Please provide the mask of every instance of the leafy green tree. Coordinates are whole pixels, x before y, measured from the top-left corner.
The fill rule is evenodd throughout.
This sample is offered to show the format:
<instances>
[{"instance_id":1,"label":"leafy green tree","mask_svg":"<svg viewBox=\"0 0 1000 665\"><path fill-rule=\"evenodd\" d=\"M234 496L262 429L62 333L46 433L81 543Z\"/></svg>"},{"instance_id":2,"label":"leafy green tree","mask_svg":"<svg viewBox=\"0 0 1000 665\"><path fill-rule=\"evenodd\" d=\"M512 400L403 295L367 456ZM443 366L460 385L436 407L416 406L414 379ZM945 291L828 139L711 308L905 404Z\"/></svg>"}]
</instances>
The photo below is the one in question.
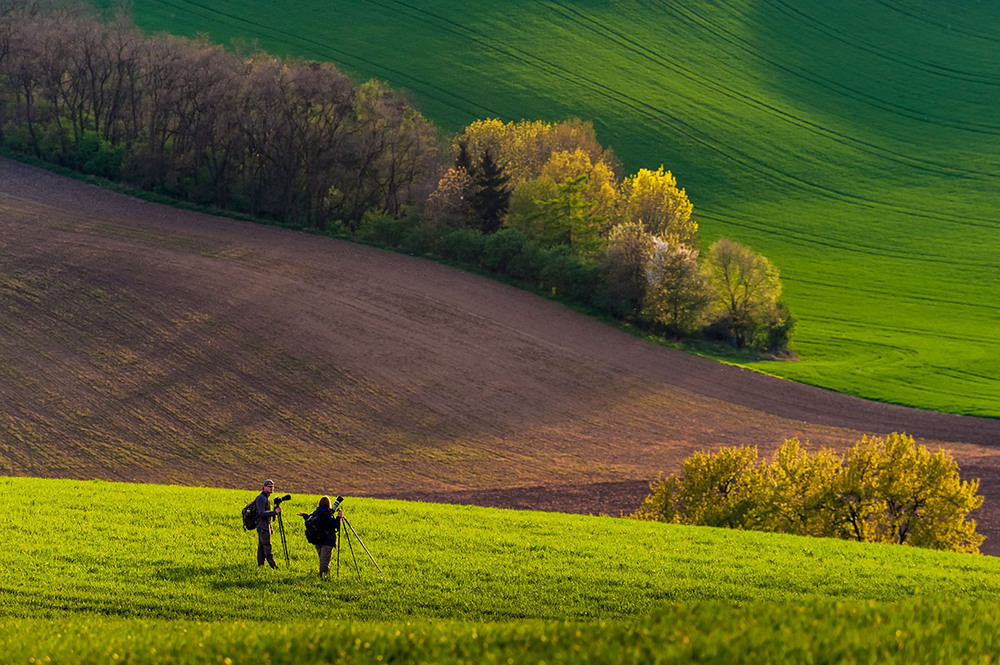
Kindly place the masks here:
<instances>
[{"instance_id":1,"label":"leafy green tree","mask_svg":"<svg viewBox=\"0 0 1000 665\"><path fill-rule=\"evenodd\" d=\"M796 437L785 441L774 454L766 470L767 481L770 488L769 505L762 512L767 514L767 530L818 537L830 537L838 535L833 525L836 498L834 482L841 467L841 461L834 451L825 448L811 455L803 448Z\"/></svg>"},{"instance_id":2,"label":"leafy green tree","mask_svg":"<svg viewBox=\"0 0 1000 665\"><path fill-rule=\"evenodd\" d=\"M518 184L512 193L505 225L517 229L543 247L547 248L570 242L568 230L560 223L551 228L544 225L548 219L539 214L540 208L539 202L557 198L559 194L557 183L549 178L537 178Z\"/></svg>"},{"instance_id":3,"label":"leafy green tree","mask_svg":"<svg viewBox=\"0 0 1000 665\"><path fill-rule=\"evenodd\" d=\"M472 165L477 164L488 151L501 161L507 169L509 174L514 172L516 157L509 152L507 136L510 131L510 126L497 119L487 119L475 121L466 127L460 135L455 138L453 147L456 158L455 166L465 168L471 174L474 169ZM517 180L512 184L519 184Z\"/></svg>"},{"instance_id":4,"label":"leafy green tree","mask_svg":"<svg viewBox=\"0 0 1000 665\"><path fill-rule=\"evenodd\" d=\"M594 257L603 246L617 197L617 183L615 174L603 163L593 163L585 151L578 149L574 151L561 151L553 153L543 167L539 176L521 183L513 194L507 222L509 226L520 228L544 248L553 248L563 245L569 246L582 255Z\"/></svg>"},{"instance_id":5,"label":"leafy green tree","mask_svg":"<svg viewBox=\"0 0 1000 665\"><path fill-rule=\"evenodd\" d=\"M679 243L673 243L653 237L653 248L646 270L647 285L643 306L643 313L648 319L662 325L671 334L688 334L700 328L704 312L712 299L707 279L698 265L698 250Z\"/></svg>"},{"instance_id":6,"label":"leafy green tree","mask_svg":"<svg viewBox=\"0 0 1000 665\"><path fill-rule=\"evenodd\" d=\"M592 212L595 205L585 196L588 186L586 173L557 183L550 178L542 177L528 181L519 186L512 196L508 225L521 230L541 247L551 249L562 245L569 246L581 254L592 255L602 247L603 241L599 227L595 224Z\"/></svg>"},{"instance_id":7,"label":"leafy green tree","mask_svg":"<svg viewBox=\"0 0 1000 665\"><path fill-rule=\"evenodd\" d=\"M589 222L602 236L606 236L610 229L610 223L614 218L618 197L618 185L617 177L609 166L601 161L593 162L590 155L584 150L578 148L573 151L562 151L554 152L542 168L540 178L549 179L559 184L582 177L586 178L586 186L581 195L591 206L588 212Z\"/></svg>"},{"instance_id":8,"label":"leafy green tree","mask_svg":"<svg viewBox=\"0 0 1000 665\"><path fill-rule=\"evenodd\" d=\"M726 238L720 238L710 248L706 264L707 275L714 294L714 303L721 322L734 344L739 347L770 348L773 342L772 329L785 327L789 321L788 313L778 302L782 289L778 271L768 259L749 248Z\"/></svg>"},{"instance_id":9,"label":"leafy green tree","mask_svg":"<svg viewBox=\"0 0 1000 665\"><path fill-rule=\"evenodd\" d=\"M548 230L563 241L561 244L569 245L582 254L592 254L600 248L602 241L599 229L593 222L592 212L595 205L586 196L588 175L584 174L556 184L556 195L548 199L536 201L537 209L533 221L536 227Z\"/></svg>"},{"instance_id":10,"label":"leafy green tree","mask_svg":"<svg viewBox=\"0 0 1000 665\"><path fill-rule=\"evenodd\" d=\"M982 505L983 497L977 496L978 480L964 482L960 480L957 463L946 451L940 450L932 454L923 446L917 446L911 436L895 433L885 437L865 437L850 450L843 473L838 476L835 486L839 501L835 519L844 537L871 542L906 543L922 547L970 552L976 552L984 537L975 532L975 521L967 519L968 513Z\"/></svg>"},{"instance_id":11,"label":"leafy green tree","mask_svg":"<svg viewBox=\"0 0 1000 665\"><path fill-rule=\"evenodd\" d=\"M764 472L760 464L756 447L723 447L714 454L698 452L684 461L681 478L660 479L651 486L654 496L647 497L637 514L638 518L710 526L736 528L754 528L760 522L766 489Z\"/></svg>"}]
</instances>

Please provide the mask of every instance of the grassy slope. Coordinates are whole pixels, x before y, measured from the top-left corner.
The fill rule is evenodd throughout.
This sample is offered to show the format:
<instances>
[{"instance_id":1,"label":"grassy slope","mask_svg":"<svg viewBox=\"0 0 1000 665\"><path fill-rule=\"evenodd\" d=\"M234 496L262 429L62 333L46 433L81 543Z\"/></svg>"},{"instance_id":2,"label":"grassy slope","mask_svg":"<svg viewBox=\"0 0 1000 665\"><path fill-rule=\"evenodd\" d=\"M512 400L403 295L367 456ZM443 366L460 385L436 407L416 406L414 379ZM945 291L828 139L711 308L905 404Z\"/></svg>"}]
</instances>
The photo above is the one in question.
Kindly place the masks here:
<instances>
[{"instance_id":1,"label":"grassy slope","mask_svg":"<svg viewBox=\"0 0 1000 665\"><path fill-rule=\"evenodd\" d=\"M294 495L284 522L292 567L286 570L276 533L278 571L259 570L253 565L254 535L239 528L238 511L253 491L0 477L0 493L14 499L0 517L0 528L17 539L0 550L0 613L7 628L0 636L6 663L51 656L60 662L111 662L114 652L132 662L156 662L154 649L181 662L240 661L256 649L272 651L275 662L299 662L349 651L367 663L392 652L410 663L413 659L482 661L489 654L572 661L576 643L596 662L647 661L650 652L684 657L707 652L709 661L801 661L804 652L834 659L849 652L897 655L983 654L998 646L1000 559L826 540L636 522L616 519L349 498L344 505L349 519L384 571L379 574L353 540L362 575L354 570L349 549L342 553L340 577L321 582L313 573L315 556L301 535L301 521L291 513L315 505L315 497Z\"/></svg>"},{"instance_id":2,"label":"grassy slope","mask_svg":"<svg viewBox=\"0 0 1000 665\"><path fill-rule=\"evenodd\" d=\"M724 233L771 256L783 273L788 301L799 320L798 363L757 363L756 369L867 397L954 412L998 416L1000 400L1000 278L995 259L1000 243L995 182L1000 170L1000 66L996 58L1000 5L969 1L946 7L928 0L837 3L742 0L724 3L567 2L440 0L431 6L402 2L303 2L288 6L254 0L201 3L178 0L141 0L133 4L140 26L185 34L205 33L221 43L238 36L256 39L266 50L334 61L359 77L379 77L408 90L427 114L451 131L478 117L561 119L571 115L593 120L604 143L612 145L630 170L667 164L687 189L700 215L705 243Z\"/></svg>"}]
</instances>

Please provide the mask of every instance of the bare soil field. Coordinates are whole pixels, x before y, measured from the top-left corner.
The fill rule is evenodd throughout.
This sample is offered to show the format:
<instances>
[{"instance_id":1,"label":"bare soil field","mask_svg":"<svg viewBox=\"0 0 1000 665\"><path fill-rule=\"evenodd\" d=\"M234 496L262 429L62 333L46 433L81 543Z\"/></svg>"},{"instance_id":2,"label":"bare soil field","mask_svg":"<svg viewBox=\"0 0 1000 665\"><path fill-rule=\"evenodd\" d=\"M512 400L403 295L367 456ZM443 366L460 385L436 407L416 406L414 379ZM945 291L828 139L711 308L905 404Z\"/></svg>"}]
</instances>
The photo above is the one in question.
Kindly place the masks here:
<instances>
[{"instance_id":1,"label":"bare soil field","mask_svg":"<svg viewBox=\"0 0 1000 665\"><path fill-rule=\"evenodd\" d=\"M275 477L280 492L322 492L615 515L635 510L658 472L671 473L692 451L750 443L767 453L789 436L842 450L866 433L908 432L930 448L945 447L960 461L964 477L979 477L986 504L977 514L987 553L1000 554L1000 420L957 416L876 403L772 378L648 343L538 296L430 261L297 232L155 205L0 158L0 474L87 478L257 489L263 477Z\"/></svg>"}]
</instances>

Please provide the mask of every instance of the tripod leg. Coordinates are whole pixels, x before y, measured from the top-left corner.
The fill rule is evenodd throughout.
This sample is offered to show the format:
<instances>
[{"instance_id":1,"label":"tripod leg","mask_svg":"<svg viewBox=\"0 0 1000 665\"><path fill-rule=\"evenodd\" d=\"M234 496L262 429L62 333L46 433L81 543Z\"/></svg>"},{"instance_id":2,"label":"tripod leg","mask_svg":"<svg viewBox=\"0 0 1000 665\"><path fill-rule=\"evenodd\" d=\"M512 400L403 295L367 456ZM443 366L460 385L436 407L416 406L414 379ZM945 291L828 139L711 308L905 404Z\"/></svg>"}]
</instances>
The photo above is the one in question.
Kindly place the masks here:
<instances>
[{"instance_id":1,"label":"tripod leg","mask_svg":"<svg viewBox=\"0 0 1000 665\"><path fill-rule=\"evenodd\" d=\"M282 518L280 512L278 515L279 530L284 552L286 560L286 566L290 568L290 562L285 535Z\"/></svg>"},{"instance_id":2,"label":"tripod leg","mask_svg":"<svg viewBox=\"0 0 1000 665\"><path fill-rule=\"evenodd\" d=\"M372 562L380 572L382 572L380 567L379 567L363 542L357 534L352 525L344 518L346 524L362 546Z\"/></svg>"},{"instance_id":3,"label":"tripod leg","mask_svg":"<svg viewBox=\"0 0 1000 665\"><path fill-rule=\"evenodd\" d=\"M340 526L338 520L336 534L337 556L337 576L339 581L340 567L340 550L342 543L340 536Z\"/></svg>"},{"instance_id":4,"label":"tripod leg","mask_svg":"<svg viewBox=\"0 0 1000 665\"><path fill-rule=\"evenodd\" d=\"M344 533L350 548L353 560L354 560L359 577L360 579L360 569L358 564L354 553L353 546L351 543L350 538L346 531Z\"/></svg>"}]
</instances>

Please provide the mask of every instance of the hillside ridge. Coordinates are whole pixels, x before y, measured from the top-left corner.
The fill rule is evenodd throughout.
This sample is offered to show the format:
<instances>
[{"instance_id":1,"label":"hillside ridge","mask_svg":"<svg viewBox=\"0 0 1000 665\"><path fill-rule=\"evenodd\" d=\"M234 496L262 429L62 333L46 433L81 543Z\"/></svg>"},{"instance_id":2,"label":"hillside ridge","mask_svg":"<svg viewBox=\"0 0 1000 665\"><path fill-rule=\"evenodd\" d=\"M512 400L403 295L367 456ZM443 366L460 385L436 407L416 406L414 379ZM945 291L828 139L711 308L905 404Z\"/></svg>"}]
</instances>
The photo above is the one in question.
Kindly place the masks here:
<instances>
[{"instance_id":1,"label":"hillside ridge","mask_svg":"<svg viewBox=\"0 0 1000 665\"><path fill-rule=\"evenodd\" d=\"M692 451L748 443L768 450L792 435L818 446L847 447L863 433L908 432L929 445L945 445L982 483L990 502L1000 439L1000 420L945 414L865 401L710 361L643 341L538 296L436 263L346 242L151 204L8 160L0 160L0 327L3 358L0 472L16 475L116 479L241 487L255 485L263 474L294 479L304 488L323 492L333 480L347 493L614 514L634 509L658 471L671 472ZM993 529L992 508L984 508L979 521Z\"/></svg>"}]
</instances>

